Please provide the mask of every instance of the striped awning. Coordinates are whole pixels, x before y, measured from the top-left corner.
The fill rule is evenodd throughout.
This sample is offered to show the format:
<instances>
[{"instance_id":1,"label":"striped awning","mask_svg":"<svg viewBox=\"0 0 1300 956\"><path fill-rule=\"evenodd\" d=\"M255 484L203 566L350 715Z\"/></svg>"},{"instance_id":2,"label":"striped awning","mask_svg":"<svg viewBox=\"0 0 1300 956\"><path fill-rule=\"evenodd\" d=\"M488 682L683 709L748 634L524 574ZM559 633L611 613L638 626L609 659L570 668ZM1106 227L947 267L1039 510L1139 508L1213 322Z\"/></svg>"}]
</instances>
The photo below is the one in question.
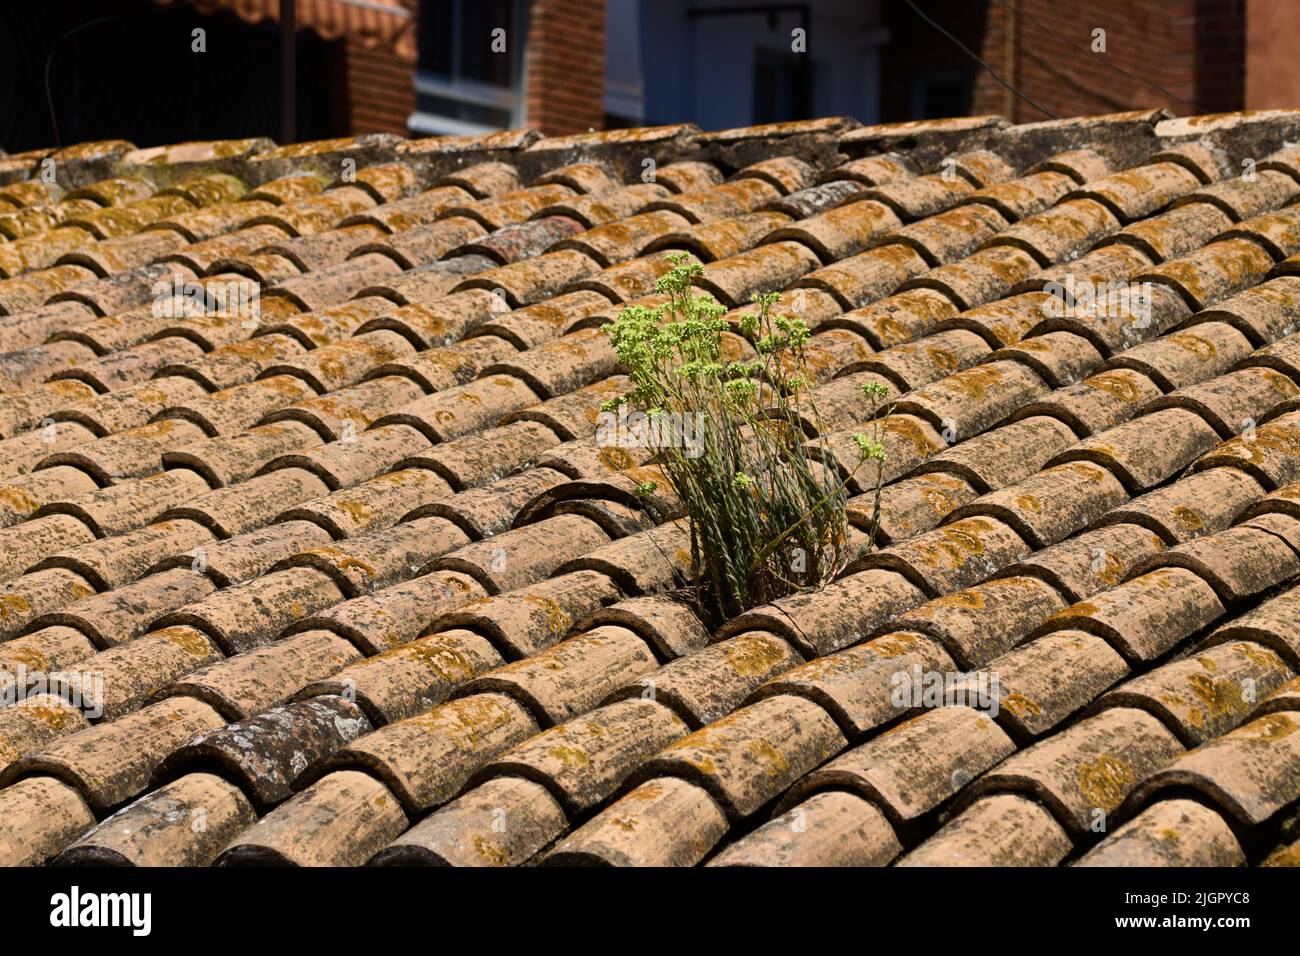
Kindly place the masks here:
<instances>
[{"instance_id":1,"label":"striped awning","mask_svg":"<svg viewBox=\"0 0 1300 956\"><path fill-rule=\"evenodd\" d=\"M389 46L400 56L413 62L417 57L413 14L401 0L296 0L296 24L301 28L310 29L327 39L335 39L346 36L360 41L366 46ZM280 0L194 0L193 7L204 14L229 9L250 24L266 20L279 21ZM161 3L172 3L176 0L154 0Z\"/></svg>"}]
</instances>

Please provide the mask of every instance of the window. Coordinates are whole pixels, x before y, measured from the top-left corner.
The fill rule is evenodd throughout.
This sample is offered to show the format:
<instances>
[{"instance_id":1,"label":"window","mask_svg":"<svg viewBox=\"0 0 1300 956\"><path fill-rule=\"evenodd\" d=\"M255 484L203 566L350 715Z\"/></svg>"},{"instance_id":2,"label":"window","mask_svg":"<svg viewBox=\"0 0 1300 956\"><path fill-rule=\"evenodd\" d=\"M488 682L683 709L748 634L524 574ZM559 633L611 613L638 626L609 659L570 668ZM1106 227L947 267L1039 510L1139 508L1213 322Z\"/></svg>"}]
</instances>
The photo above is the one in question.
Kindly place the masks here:
<instances>
[{"instance_id":1,"label":"window","mask_svg":"<svg viewBox=\"0 0 1300 956\"><path fill-rule=\"evenodd\" d=\"M961 116L968 114L971 93L969 75L957 73L923 74L916 77L913 82L911 116L916 119L931 119Z\"/></svg>"},{"instance_id":2,"label":"window","mask_svg":"<svg viewBox=\"0 0 1300 956\"><path fill-rule=\"evenodd\" d=\"M425 0L421 5L418 36L419 54L416 81L416 111L408 124L417 132L439 134L477 133L517 125L522 108L518 83L526 15L520 0ZM502 38L506 46L503 53L493 45Z\"/></svg>"},{"instance_id":3,"label":"window","mask_svg":"<svg viewBox=\"0 0 1300 956\"><path fill-rule=\"evenodd\" d=\"M752 121L756 124L804 119L810 116L811 64L806 56L780 53L760 48L755 50Z\"/></svg>"}]
</instances>

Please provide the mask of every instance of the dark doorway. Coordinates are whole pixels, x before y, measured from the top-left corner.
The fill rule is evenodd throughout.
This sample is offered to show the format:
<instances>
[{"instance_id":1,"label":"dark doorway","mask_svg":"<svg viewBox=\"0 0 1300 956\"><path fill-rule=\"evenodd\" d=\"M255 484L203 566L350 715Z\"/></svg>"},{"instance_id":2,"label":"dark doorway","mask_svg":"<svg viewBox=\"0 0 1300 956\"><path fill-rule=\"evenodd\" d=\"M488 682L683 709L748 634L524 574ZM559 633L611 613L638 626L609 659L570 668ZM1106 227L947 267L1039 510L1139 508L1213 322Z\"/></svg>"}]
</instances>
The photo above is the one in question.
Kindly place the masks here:
<instances>
[{"instance_id":1,"label":"dark doorway","mask_svg":"<svg viewBox=\"0 0 1300 956\"><path fill-rule=\"evenodd\" d=\"M127 139L142 147L193 140L278 135L278 30L274 23L251 25L228 13L202 16L186 5L160 7L146 0L104 3L85 0L6 0L0 12L0 145L11 152L57 145L45 84L46 61L51 51L50 90L59 138L63 145L100 139ZM338 135L346 126L341 42L326 42L309 30L298 30L297 136L303 140ZM206 53L193 52L193 30L205 29Z\"/></svg>"}]
</instances>

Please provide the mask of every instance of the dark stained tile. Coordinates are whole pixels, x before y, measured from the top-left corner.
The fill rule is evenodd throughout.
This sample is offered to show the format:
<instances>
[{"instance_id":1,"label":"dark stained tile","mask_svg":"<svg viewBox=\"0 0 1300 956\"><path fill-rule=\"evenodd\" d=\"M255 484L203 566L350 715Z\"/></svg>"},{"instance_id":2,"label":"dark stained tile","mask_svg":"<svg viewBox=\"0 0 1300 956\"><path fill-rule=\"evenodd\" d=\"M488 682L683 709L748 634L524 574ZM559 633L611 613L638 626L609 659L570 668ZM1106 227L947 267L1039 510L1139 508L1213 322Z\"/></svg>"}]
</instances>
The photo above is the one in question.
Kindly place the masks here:
<instances>
[{"instance_id":1,"label":"dark stained tile","mask_svg":"<svg viewBox=\"0 0 1300 956\"><path fill-rule=\"evenodd\" d=\"M81 836L56 859L59 866L202 866L210 864L230 840L257 821L253 807L235 786L209 773L195 772L148 793Z\"/></svg>"},{"instance_id":2,"label":"dark stained tile","mask_svg":"<svg viewBox=\"0 0 1300 956\"><path fill-rule=\"evenodd\" d=\"M292 796L291 783L307 768L373 728L357 706L337 696L322 696L272 709L199 735L169 755L154 773L154 784L166 786L169 781L187 782L197 773L216 772L225 782L236 785L241 795L260 814ZM247 818L240 830L255 821Z\"/></svg>"}]
</instances>

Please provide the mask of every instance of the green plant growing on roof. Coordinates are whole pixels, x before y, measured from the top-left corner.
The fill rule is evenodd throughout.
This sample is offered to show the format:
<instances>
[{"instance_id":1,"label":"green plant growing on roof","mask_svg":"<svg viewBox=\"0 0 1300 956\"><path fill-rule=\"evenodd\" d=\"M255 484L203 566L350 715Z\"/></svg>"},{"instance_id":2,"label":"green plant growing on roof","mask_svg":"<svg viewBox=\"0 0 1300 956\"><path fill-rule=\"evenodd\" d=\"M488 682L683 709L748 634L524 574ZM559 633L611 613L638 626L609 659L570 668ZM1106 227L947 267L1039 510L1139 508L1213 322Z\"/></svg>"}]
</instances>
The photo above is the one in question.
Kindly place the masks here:
<instances>
[{"instance_id":1,"label":"green plant growing on roof","mask_svg":"<svg viewBox=\"0 0 1300 956\"><path fill-rule=\"evenodd\" d=\"M880 421L884 386L870 382L863 387L862 432L853 435L857 461L849 474L810 455L803 423L808 422L817 436L825 433L805 353L810 331L801 320L772 313L779 293L755 295L756 312L744 315L736 328L722 318L727 310L707 294L697 294L691 282L703 269L684 254L668 255L671 268L657 281L657 290L668 299L659 307L629 306L605 330L634 387L630 392L603 405L606 414L640 410L649 427L653 457L689 519L692 587L702 612L726 619L787 594L824 587L874 540L885 456ZM866 543L852 543L846 509L850 480L875 491ZM735 330L752 343L756 358L730 362L723 357L723 333ZM688 441L682 441L687 420L700 423ZM656 489L648 482L639 491L649 495Z\"/></svg>"}]
</instances>

